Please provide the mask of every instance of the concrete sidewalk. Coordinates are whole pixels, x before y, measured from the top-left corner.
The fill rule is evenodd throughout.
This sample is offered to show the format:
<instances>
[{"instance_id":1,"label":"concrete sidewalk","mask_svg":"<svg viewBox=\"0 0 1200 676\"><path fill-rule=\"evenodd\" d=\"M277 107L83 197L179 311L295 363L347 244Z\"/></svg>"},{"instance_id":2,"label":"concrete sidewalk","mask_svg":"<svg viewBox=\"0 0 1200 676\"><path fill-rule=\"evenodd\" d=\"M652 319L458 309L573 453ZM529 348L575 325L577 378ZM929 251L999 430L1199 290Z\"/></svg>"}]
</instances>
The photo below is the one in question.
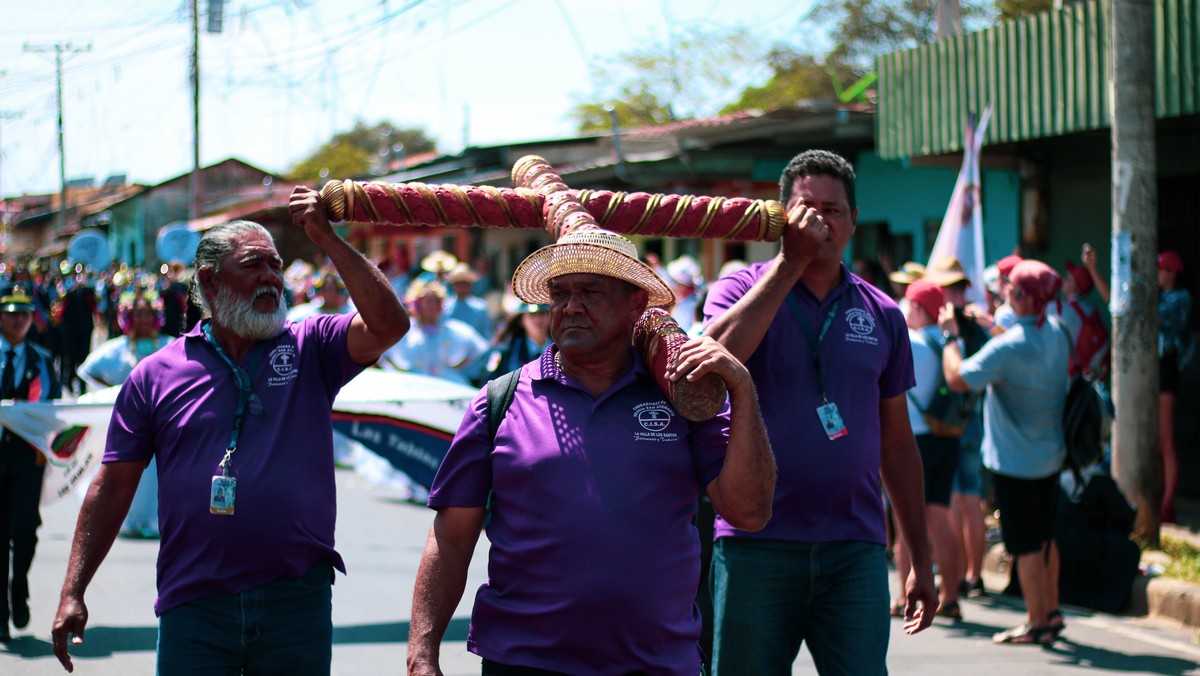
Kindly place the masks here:
<instances>
[{"instance_id":1,"label":"concrete sidewalk","mask_svg":"<svg viewBox=\"0 0 1200 676\"><path fill-rule=\"evenodd\" d=\"M1137 617L1143 616L1179 624L1200 631L1200 584L1154 575L1139 575L1134 580L1129 601L1123 615ZM1161 525L1160 536L1186 541L1200 548L1200 501L1179 498L1176 502L1178 523ZM985 583L991 593L998 593L1008 585L1011 560L1004 552L1003 543L992 544L985 559ZM1146 551L1142 555L1141 569L1145 570L1152 565L1164 565L1170 558L1158 551Z\"/></svg>"}]
</instances>

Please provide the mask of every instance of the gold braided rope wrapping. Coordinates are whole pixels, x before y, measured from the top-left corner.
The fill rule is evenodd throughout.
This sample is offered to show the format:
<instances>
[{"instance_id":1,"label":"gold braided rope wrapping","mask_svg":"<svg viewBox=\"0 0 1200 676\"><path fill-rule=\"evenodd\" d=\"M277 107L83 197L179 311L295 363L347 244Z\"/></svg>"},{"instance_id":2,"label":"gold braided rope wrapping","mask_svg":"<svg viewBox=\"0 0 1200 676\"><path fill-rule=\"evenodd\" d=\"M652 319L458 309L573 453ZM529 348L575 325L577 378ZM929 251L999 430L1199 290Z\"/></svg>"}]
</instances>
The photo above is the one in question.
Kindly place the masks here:
<instances>
[{"instance_id":1,"label":"gold braided rope wrapping","mask_svg":"<svg viewBox=\"0 0 1200 676\"><path fill-rule=\"evenodd\" d=\"M698 422L710 419L719 413L725 403L727 391L724 381L714 373L710 373L694 382L683 379L673 383L666 379L665 374L677 361L680 349L689 339L686 334L666 311L660 308L648 308L636 324L634 331L634 343L657 382L677 411L690 421Z\"/></svg>"},{"instance_id":2,"label":"gold braided rope wrapping","mask_svg":"<svg viewBox=\"0 0 1200 676\"><path fill-rule=\"evenodd\" d=\"M517 188L528 188L544 198L543 215L548 233L556 241L564 235L576 229L596 229L601 228L595 216L586 210L578 198L568 187L545 159L535 155L521 157L512 169L512 181Z\"/></svg>"},{"instance_id":3,"label":"gold braided rope wrapping","mask_svg":"<svg viewBox=\"0 0 1200 676\"><path fill-rule=\"evenodd\" d=\"M344 181L330 181L320 191L321 200L332 221L383 224L466 227L541 228L547 226L542 216L546 197L526 188L507 189L488 186L431 185L420 183L393 183ZM786 225L786 213L778 201L684 195L674 195L566 189L563 194L577 197L584 210L603 228L626 235L717 238L741 241L777 241ZM562 214L557 227L583 215L573 210Z\"/></svg>"},{"instance_id":4,"label":"gold braided rope wrapping","mask_svg":"<svg viewBox=\"0 0 1200 676\"><path fill-rule=\"evenodd\" d=\"M727 395L725 382L713 372L696 381L681 380L673 383L667 377L667 370L678 361L680 350L689 338L669 313L658 307L649 307L635 325L633 341L655 379L656 383L679 413L689 420L697 422L710 419L720 412ZM530 155L522 158L515 164L512 173L514 185L528 188L545 197L543 213L547 229L555 240L568 233L599 228L596 218L567 187L551 165L541 157ZM614 253L602 247L571 247L562 247L563 253L575 251L588 259L568 264L568 268L580 271L595 270L597 274L609 274L620 265L619 261L604 261L605 255ZM633 227L634 232L640 231L663 197L656 194Z\"/></svg>"}]
</instances>

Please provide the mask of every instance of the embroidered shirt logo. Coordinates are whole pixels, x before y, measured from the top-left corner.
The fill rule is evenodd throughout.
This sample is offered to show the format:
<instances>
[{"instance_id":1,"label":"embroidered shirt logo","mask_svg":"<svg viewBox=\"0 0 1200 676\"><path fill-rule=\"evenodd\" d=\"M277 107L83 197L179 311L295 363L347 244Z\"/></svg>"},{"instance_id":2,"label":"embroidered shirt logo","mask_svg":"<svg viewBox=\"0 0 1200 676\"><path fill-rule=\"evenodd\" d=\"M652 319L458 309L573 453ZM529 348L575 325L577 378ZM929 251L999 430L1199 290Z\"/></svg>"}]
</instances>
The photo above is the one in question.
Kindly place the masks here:
<instances>
[{"instance_id":1,"label":"embroidered shirt logo","mask_svg":"<svg viewBox=\"0 0 1200 676\"><path fill-rule=\"evenodd\" d=\"M875 329L876 321L872 315L859 308L851 308L846 311L845 320L851 331L845 334L845 341L863 344L878 345L878 338L872 335Z\"/></svg>"},{"instance_id":2,"label":"embroidered shirt logo","mask_svg":"<svg viewBox=\"0 0 1200 676\"><path fill-rule=\"evenodd\" d=\"M296 362L296 347L292 345L279 345L270 352L268 359L271 369L271 374L268 378L268 387L287 385L298 377L298 370Z\"/></svg>"},{"instance_id":3,"label":"embroidered shirt logo","mask_svg":"<svg viewBox=\"0 0 1200 676\"><path fill-rule=\"evenodd\" d=\"M675 415L674 411L666 401L661 400L640 404L634 407L634 415L642 431L635 431L634 436L635 441L650 441L661 442L678 440L678 433L666 431Z\"/></svg>"}]
</instances>

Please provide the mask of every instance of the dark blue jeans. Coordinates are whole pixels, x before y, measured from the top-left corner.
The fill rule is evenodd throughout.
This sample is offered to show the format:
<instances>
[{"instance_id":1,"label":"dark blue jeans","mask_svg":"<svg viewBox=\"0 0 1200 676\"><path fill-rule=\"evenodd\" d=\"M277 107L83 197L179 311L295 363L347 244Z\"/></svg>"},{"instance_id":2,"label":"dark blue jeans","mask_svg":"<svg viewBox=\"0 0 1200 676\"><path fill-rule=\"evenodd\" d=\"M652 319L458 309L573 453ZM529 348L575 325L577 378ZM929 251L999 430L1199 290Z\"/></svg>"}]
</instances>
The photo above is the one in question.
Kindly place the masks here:
<instances>
[{"instance_id":1,"label":"dark blue jeans","mask_svg":"<svg viewBox=\"0 0 1200 676\"><path fill-rule=\"evenodd\" d=\"M332 568L327 562L315 563L301 578L282 578L238 594L209 596L172 608L160 616L156 672L162 676L275 675L329 676L331 668L332 646Z\"/></svg>"},{"instance_id":2,"label":"dark blue jeans","mask_svg":"<svg viewBox=\"0 0 1200 676\"><path fill-rule=\"evenodd\" d=\"M724 537L716 541L710 578L713 591L714 635L713 676L789 676L803 641L807 640L818 673L847 675L886 674L886 659L889 637L889 594L884 546L867 542L804 543Z\"/></svg>"}]
</instances>

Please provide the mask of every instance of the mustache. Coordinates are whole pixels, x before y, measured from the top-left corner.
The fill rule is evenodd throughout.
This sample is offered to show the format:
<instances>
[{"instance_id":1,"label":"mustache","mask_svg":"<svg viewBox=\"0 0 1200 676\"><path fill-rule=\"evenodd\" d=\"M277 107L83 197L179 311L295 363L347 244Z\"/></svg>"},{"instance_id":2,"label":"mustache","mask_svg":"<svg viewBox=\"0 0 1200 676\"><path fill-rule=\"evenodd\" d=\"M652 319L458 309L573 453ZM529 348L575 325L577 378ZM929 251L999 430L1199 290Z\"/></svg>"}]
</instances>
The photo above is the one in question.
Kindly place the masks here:
<instances>
[{"instance_id":1,"label":"mustache","mask_svg":"<svg viewBox=\"0 0 1200 676\"><path fill-rule=\"evenodd\" d=\"M256 289L253 295L253 299L256 300L261 297L265 296L269 297L278 302L281 300L282 296L278 289L269 285L262 285Z\"/></svg>"}]
</instances>

